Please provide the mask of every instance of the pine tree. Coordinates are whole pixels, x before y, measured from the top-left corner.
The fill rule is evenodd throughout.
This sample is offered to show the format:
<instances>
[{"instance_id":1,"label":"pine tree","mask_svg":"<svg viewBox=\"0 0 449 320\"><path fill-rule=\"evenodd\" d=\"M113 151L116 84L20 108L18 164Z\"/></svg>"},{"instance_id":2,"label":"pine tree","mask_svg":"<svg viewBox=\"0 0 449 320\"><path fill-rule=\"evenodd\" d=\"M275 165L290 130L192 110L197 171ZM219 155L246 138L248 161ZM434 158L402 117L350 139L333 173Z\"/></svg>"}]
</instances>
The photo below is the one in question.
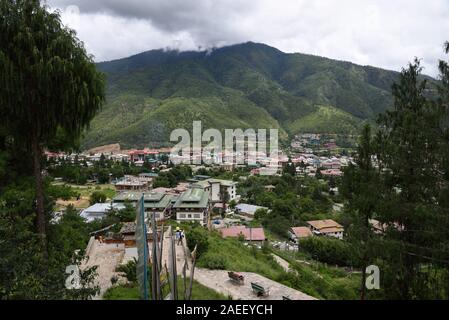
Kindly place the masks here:
<instances>
[{"instance_id":1,"label":"pine tree","mask_svg":"<svg viewBox=\"0 0 449 320\"><path fill-rule=\"evenodd\" d=\"M372 136L370 124L366 124L363 129L362 134L357 149L356 164L349 166L346 170L342 180L341 193L347 201L347 208L350 213L350 218L351 224L348 230L348 235L351 241L359 251L355 254L361 258L362 274L360 294L361 300L365 300L366 290L365 286L366 276L366 268L373 252L374 241L374 233L370 221L373 217L380 199L380 184L378 168L375 167L373 162L376 151L375 141Z\"/></svg>"},{"instance_id":2,"label":"pine tree","mask_svg":"<svg viewBox=\"0 0 449 320\"><path fill-rule=\"evenodd\" d=\"M432 272L441 266L448 268L442 264L448 255L447 245L448 211L437 200L442 191L447 188L449 180L444 175L443 159L447 159L448 139L444 133L447 126L447 108L442 106L447 104L447 99L442 96L437 99L429 98L434 93L426 80L421 80L420 61L416 60L401 72L398 83L393 84L394 108L379 119L381 129L379 136L380 150L378 154L381 165L385 168L382 175L384 190L382 205L379 211L380 220L389 226L384 239L383 259L386 263L384 282L387 297L405 299L439 297L440 292L432 287L432 282L438 281L439 276Z\"/></svg>"}]
</instances>

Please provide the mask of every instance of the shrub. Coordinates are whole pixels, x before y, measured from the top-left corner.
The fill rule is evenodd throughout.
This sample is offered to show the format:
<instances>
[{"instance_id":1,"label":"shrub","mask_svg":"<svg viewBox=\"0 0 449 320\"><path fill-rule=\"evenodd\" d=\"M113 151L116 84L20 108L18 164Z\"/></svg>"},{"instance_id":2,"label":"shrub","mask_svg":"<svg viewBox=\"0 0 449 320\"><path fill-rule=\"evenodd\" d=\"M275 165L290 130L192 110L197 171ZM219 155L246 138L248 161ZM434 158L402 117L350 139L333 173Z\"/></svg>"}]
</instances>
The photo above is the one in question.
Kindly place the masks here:
<instances>
[{"instance_id":1,"label":"shrub","mask_svg":"<svg viewBox=\"0 0 449 320\"><path fill-rule=\"evenodd\" d=\"M137 261L134 257L134 259L130 261L126 264L118 266L116 270L118 272L122 272L129 282L136 282L137 280L136 270L137 262Z\"/></svg>"},{"instance_id":2,"label":"shrub","mask_svg":"<svg viewBox=\"0 0 449 320\"><path fill-rule=\"evenodd\" d=\"M208 250L209 243L208 240L207 231L203 229L200 227L195 227L197 228L192 228L186 236L187 240L187 245L191 251L193 251L195 247L196 245L197 247L196 256L199 257L203 254Z\"/></svg>"},{"instance_id":3,"label":"shrub","mask_svg":"<svg viewBox=\"0 0 449 320\"><path fill-rule=\"evenodd\" d=\"M311 237L300 241L300 248L310 254L312 258L325 263L333 264L341 266L357 266L359 263L359 259L352 247L349 243L342 240L324 237Z\"/></svg>"},{"instance_id":4,"label":"shrub","mask_svg":"<svg viewBox=\"0 0 449 320\"><path fill-rule=\"evenodd\" d=\"M202 262L205 268L215 270L225 270L227 269L227 265L226 260L225 258L217 254L208 254L203 257Z\"/></svg>"},{"instance_id":5,"label":"shrub","mask_svg":"<svg viewBox=\"0 0 449 320\"><path fill-rule=\"evenodd\" d=\"M107 199L107 197L105 193L100 191L95 191L91 194L90 198L89 203L90 201L90 205L94 205L96 203L105 203Z\"/></svg>"}]
</instances>

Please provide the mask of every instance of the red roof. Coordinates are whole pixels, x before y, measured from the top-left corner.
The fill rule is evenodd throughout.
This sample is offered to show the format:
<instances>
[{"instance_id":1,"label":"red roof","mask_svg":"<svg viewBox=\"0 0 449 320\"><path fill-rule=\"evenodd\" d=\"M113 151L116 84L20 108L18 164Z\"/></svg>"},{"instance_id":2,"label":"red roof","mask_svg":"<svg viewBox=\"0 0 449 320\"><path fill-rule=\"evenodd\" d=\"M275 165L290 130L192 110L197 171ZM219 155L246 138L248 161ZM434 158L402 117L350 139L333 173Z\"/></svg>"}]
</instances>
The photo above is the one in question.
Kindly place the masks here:
<instances>
[{"instance_id":1,"label":"red roof","mask_svg":"<svg viewBox=\"0 0 449 320\"><path fill-rule=\"evenodd\" d=\"M263 241L266 239L263 228L248 228L244 226L236 226L232 227L219 230L224 238L228 237L237 238L241 235L243 235L246 241Z\"/></svg>"},{"instance_id":2,"label":"red roof","mask_svg":"<svg viewBox=\"0 0 449 320\"><path fill-rule=\"evenodd\" d=\"M145 150L131 150L127 153L130 155L136 155L141 154L145 155L154 154L159 154L159 151L152 149L154 150L147 149L143 149Z\"/></svg>"},{"instance_id":3,"label":"red roof","mask_svg":"<svg viewBox=\"0 0 449 320\"><path fill-rule=\"evenodd\" d=\"M343 174L343 172L341 170L337 169L328 169L326 170L322 170L321 173L323 176L342 176Z\"/></svg>"},{"instance_id":4,"label":"red roof","mask_svg":"<svg viewBox=\"0 0 449 320\"><path fill-rule=\"evenodd\" d=\"M294 234L299 238L305 238L313 235L313 234L309 228L305 227L293 227L291 228Z\"/></svg>"}]
</instances>

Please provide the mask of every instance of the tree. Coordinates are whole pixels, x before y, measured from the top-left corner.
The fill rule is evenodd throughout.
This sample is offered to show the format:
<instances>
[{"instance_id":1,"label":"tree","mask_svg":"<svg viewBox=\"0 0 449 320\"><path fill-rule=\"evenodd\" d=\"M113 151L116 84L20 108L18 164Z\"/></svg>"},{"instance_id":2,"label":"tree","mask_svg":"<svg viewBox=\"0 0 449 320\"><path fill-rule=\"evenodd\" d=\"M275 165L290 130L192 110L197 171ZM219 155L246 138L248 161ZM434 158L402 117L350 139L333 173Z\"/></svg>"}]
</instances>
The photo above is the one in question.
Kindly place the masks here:
<instances>
[{"instance_id":1,"label":"tree","mask_svg":"<svg viewBox=\"0 0 449 320\"><path fill-rule=\"evenodd\" d=\"M440 134L443 118L433 102L426 97L428 86L427 81L420 79L421 68L419 60L416 61L403 70L397 83L393 85L394 109L380 118L379 122L381 126L380 139L382 147L379 154L381 164L387 168L384 175L384 179L387 190L383 208L380 212L381 220L391 226L399 226L391 229L387 237L389 250L384 253L388 254L385 258L388 263L390 277L385 277L388 291L392 298L409 299L426 294L428 287L426 283L429 279L429 271L421 268L422 263L430 263L425 257L433 258L436 249L440 250L442 237L436 235L440 225L447 225L447 220L434 201L439 185L447 185L440 175L438 160L441 149L439 144L443 142ZM434 232L424 232L430 229Z\"/></svg>"},{"instance_id":2,"label":"tree","mask_svg":"<svg viewBox=\"0 0 449 320\"><path fill-rule=\"evenodd\" d=\"M51 144L59 132L67 138L65 147L70 147L67 140L73 145L82 131L86 127L97 112L104 101L104 82L103 75L97 72L92 57L87 54L82 43L77 39L74 31L62 26L59 13L51 13L37 0L14 0L0 2L0 14L2 18L0 24L0 113L7 130L15 142L26 147L32 154L36 194L37 230L42 240L43 248L46 252L46 221L44 203L44 186L41 166L43 149Z\"/></svg>"},{"instance_id":3,"label":"tree","mask_svg":"<svg viewBox=\"0 0 449 320\"><path fill-rule=\"evenodd\" d=\"M426 81L421 75L420 61L417 59L402 71L397 82L392 87L395 107L379 117L379 129L376 135L376 157L380 175L380 187L371 190L382 195L375 208L376 218L382 224L384 231L380 240L381 249L377 253L382 272L382 288L385 298L398 299L439 299L448 297L449 279L448 265L449 261L449 237L447 231L449 227L447 216L449 209L449 142L448 116L449 106L449 69L446 62L440 62L440 82L435 85ZM372 197L364 191L370 190L368 186L353 184L352 189L364 189L359 192L353 192L350 200L362 215L364 223L372 209ZM369 175L352 170L354 177L348 181L360 183ZM368 162L368 154L373 152L358 156ZM366 167L368 163L358 163ZM445 50L449 51L447 43Z\"/></svg>"},{"instance_id":4,"label":"tree","mask_svg":"<svg viewBox=\"0 0 449 320\"><path fill-rule=\"evenodd\" d=\"M372 240L374 233L371 227L370 221L373 217L380 198L380 190L379 171L373 166L373 161L376 150L375 142L372 136L370 124L366 124L363 128L362 134L357 148L356 165L350 165L344 173L341 190L342 194L348 203L347 208L350 213L350 217L351 225L347 230L350 241L356 245L362 259L362 267L361 290L360 296L361 300L365 299L366 290L365 286L366 274L366 269L373 244Z\"/></svg>"},{"instance_id":5,"label":"tree","mask_svg":"<svg viewBox=\"0 0 449 320\"><path fill-rule=\"evenodd\" d=\"M294 177L296 174L296 168L294 164L294 162L293 164L290 157L289 160L286 166L284 167L283 172L284 175L288 174Z\"/></svg>"},{"instance_id":6,"label":"tree","mask_svg":"<svg viewBox=\"0 0 449 320\"><path fill-rule=\"evenodd\" d=\"M120 220L120 222L134 222L136 219L136 209L133 204L128 201L125 201L124 206L124 208L118 211L117 214Z\"/></svg>"},{"instance_id":7,"label":"tree","mask_svg":"<svg viewBox=\"0 0 449 320\"><path fill-rule=\"evenodd\" d=\"M107 195L103 192L99 191L94 191L91 195L89 201L90 205L93 205L97 203L105 203L107 199Z\"/></svg>"},{"instance_id":8,"label":"tree","mask_svg":"<svg viewBox=\"0 0 449 320\"><path fill-rule=\"evenodd\" d=\"M110 175L108 170L106 169L99 169L97 173L97 179L99 184L104 184L109 183L110 179Z\"/></svg>"},{"instance_id":9,"label":"tree","mask_svg":"<svg viewBox=\"0 0 449 320\"><path fill-rule=\"evenodd\" d=\"M98 164L99 167L102 168L106 167L106 158L104 154L102 153L101 153Z\"/></svg>"},{"instance_id":10,"label":"tree","mask_svg":"<svg viewBox=\"0 0 449 320\"><path fill-rule=\"evenodd\" d=\"M227 203L228 203L230 199L230 195L226 188L225 187L220 185L220 196L222 203L223 214L225 214L227 207Z\"/></svg>"},{"instance_id":11,"label":"tree","mask_svg":"<svg viewBox=\"0 0 449 320\"><path fill-rule=\"evenodd\" d=\"M209 244L207 232L207 231L200 227L195 227L190 230L186 235L187 243L188 248L192 251L194 250L195 246L197 246L197 250L196 254L198 258L208 251Z\"/></svg>"}]
</instances>

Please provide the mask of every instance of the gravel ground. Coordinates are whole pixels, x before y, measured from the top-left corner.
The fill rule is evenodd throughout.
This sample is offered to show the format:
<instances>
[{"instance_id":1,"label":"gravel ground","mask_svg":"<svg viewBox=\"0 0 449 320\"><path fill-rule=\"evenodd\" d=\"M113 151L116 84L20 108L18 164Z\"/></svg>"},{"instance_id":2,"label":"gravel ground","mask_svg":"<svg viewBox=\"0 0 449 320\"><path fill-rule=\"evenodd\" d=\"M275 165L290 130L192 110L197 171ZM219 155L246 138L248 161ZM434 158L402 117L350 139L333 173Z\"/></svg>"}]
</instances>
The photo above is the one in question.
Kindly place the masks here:
<instances>
[{"instance_id":1,"label":"gravel ground","mask_svg":"<svg viewBox=\"0 0 449 320\"><path fill-rule=\"evenodd\" d=\"M219 292L227 296L231 296L235 300L283 300L282 296L285 296L292 300L317 300L313 297L264 277L255 273L241 272L245 279L244 285L238 285L231 281L229 279L227 271L219 270L211 270L199 268L195 268L195 278L198 282ZM253 292L251 286L251 282L257 283L270 291L269 297L258 297Z\"/></svg>"},{"instance_id":2,"label":"gravel ground","mask_svg":"<svg viewBox=\"0 0 449 320\"><path fill-rule=\"evenodd\" d=\"M119 275L115 272L116 267L120 264L123 258L125 251L124 244L109 244L101 243L96 239L90 253L89 260L83 265L86 267L98 266L97 271L98 275L96 280L96 284L100 285L100 293L94 299L101 299L103 295L108 288L112 286L111 279L114 275L117 276Z\"/></svg>"}]
</instances>

